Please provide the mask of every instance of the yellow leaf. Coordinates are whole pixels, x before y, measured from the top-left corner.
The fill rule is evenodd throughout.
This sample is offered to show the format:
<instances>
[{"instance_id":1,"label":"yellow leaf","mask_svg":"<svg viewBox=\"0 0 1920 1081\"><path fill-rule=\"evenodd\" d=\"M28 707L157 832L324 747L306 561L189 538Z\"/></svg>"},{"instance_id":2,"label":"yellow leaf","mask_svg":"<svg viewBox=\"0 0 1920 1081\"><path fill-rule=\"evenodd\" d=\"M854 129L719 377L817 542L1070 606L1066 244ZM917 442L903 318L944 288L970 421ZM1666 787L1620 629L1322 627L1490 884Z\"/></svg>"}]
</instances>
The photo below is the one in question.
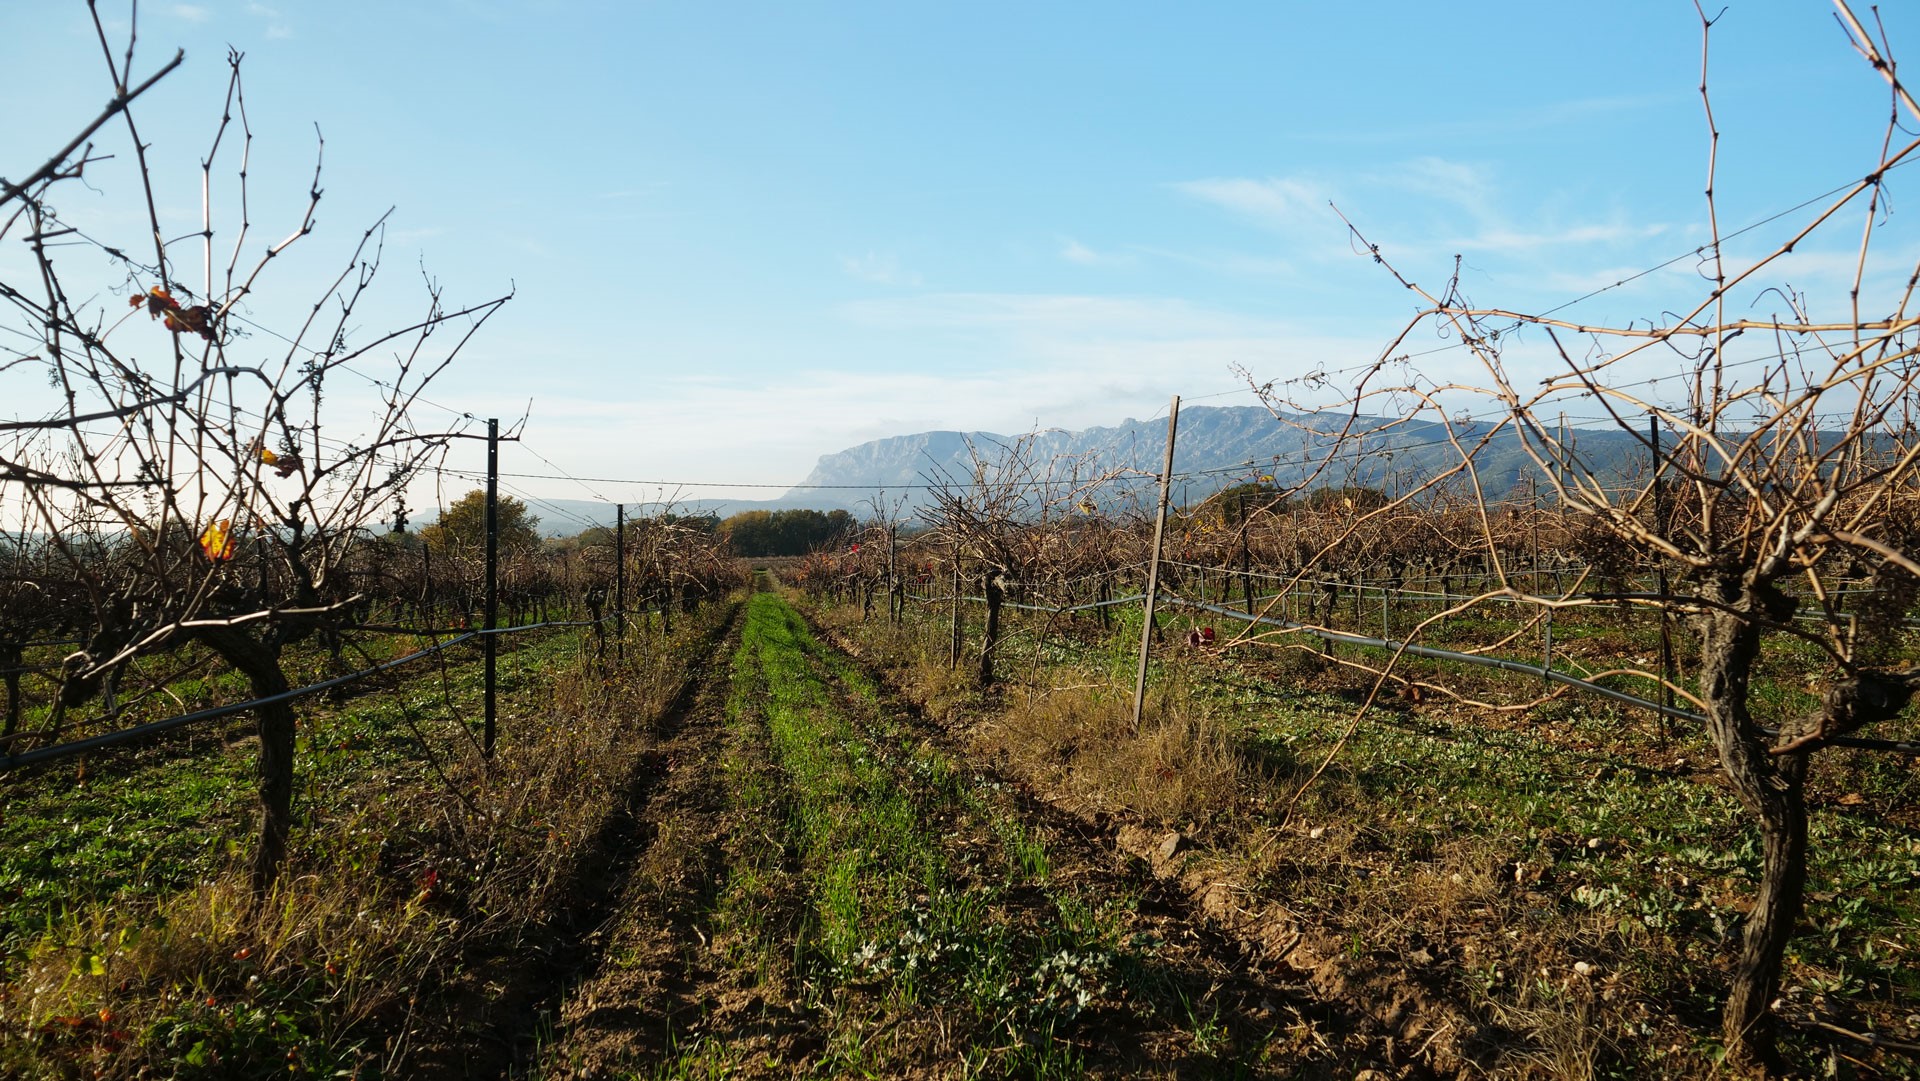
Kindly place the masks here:
<instances>
[{"instance_id":1,"label":"yellow leaf","mask_svg":"<svg viewBox=\"0 0 1920 1081\"><path fill-rule=\"evenodd\" d=\"M230 533L231 519L222 519L216 522L210 523L200 538L200 544L208 559L216 561L227 561L233 559L235 552L235 545Z\"/></svg>"}]
</instances>

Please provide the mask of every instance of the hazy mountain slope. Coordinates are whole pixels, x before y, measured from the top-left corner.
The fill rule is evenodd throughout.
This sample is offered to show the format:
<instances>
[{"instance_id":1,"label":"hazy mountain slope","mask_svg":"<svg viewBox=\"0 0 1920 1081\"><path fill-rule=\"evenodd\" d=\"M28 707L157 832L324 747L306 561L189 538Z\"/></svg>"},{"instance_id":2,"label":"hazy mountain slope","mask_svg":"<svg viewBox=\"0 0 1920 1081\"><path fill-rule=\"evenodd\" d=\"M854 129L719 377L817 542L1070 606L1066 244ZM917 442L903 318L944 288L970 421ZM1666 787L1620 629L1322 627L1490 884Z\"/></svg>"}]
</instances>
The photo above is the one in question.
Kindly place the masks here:
<instances>
[{"instance_id":1,"label":"hazy mountain slope","mask_svg":"<svg viewBox=\"0 0 1920 1081\"><path fill-rule=\"evenodd\" d=\"M1177 499L1193 500L1253 477L1272 475L1280 486L1358 484L1393 491L1457 466L1461 457L1441 424L1417 420L1342 446L1336 434L1345 427L1364 432L1385 423L1379 418L1316 413L1279 420L1262 408L1193 406L1182 409L1176 449ZM768 500L689 500L674 507L678 513L729 515L750 509L846 508L864 516L880 492L921 505L929 478L970 476L975 452L992 461L1017 441L1015 436L983 432L930 431L878 439L822 456L802 484ZM1161 417L1078 431L1050 430L1029 434L1031 454L1038 461L1078 461L1083 477L1099 471L1128 470L1157 475L1164 452L1167 422ZM1632 433L1612 430L1574 432L1579 457L1601 476L1615 483L1645 472L1648 451ZM1523 488L1538 472L1517 437L1507 429L1473 453L1482 490L1496 498ZM543 535L571 535L591 524L612 525L615 509L609 504L570 499L531 500ZM1473 447L1492 427L1484 423L1457 427L1454 434L1464 446ZM636 516L659 509L629 507Z\"/></svg>"},{"instance_id":2,"label":"hazy mountain slope","mask_svg":"<svg viewBox=\"0 0 1920 1081\"><path fill-rule=\"evenodd\" d=\"M1351 422L1353 431L1370 430L1385 423L1379 418L1326 414L1296 416L1283 423L1261 407L1193 407L1181 410L1174 467L1194 496L1256 476L1271 474L1280 485L1360 484L1390 489L1456 466L1461 453L1448 442L1445 426L1418 420L1341 447L1336 434ZM910 488L944 472L960 478L970 473L973 452L992 459L1015 439L998 433L938 431L885 438L823 456L803 484L789 491L788 501L817 494L823 503L847 504L845 485L915 494ZM1052 430L1032 435L1032 454L1040 459L1091 456L1101 467L1157 473L1164 451L1166 424L1164 417L1075 432ZM1618 430L1574 433L1580 458L1604 476L1621 480L1644 468L1646 450L1635 436ZM1509 429L1473 453L1482 484L1490 494L1505 494L1537 472L1519 440ZM1471 448L1492 426L1476 423L1455 429L1460 441Z\"/></svg>"}]
</instances>

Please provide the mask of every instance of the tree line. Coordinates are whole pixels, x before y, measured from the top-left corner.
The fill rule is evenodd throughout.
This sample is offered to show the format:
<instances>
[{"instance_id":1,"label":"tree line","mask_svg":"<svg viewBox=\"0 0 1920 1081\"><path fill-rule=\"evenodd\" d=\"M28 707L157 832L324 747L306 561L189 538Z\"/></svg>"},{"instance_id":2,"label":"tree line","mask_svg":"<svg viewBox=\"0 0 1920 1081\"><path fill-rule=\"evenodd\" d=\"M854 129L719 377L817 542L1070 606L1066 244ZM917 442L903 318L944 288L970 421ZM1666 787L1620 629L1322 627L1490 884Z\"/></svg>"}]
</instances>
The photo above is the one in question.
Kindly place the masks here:
<instances>
[{"instance_id":1,"label":"tree line","mask_svg":"<svg viewBox=\"0 0 1920 1081\"><path fill-rule=\"evenodd\" d=\"M859 525L849 511L838 509L826 512L811 509L773 510L751 510L730 516L719 523L718 531L730 544L735 555L746 557L789 556L803 555L851 536Z\"/></svg>"}]
</instances>

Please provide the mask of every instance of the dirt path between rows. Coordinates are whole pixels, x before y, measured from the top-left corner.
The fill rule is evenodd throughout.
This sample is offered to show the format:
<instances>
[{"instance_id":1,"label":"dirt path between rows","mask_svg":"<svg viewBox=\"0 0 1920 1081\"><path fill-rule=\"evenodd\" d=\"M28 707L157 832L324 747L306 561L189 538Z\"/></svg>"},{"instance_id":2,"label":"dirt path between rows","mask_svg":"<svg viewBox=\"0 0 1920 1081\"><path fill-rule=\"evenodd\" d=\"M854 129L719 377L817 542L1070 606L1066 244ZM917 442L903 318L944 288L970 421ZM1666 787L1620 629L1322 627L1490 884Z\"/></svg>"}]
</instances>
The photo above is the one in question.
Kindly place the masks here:
<instances>
[{"instance_id":1,"label":"dirt path between rows","mask_svg":"<svg viewBox=\"0 0 1920 1081\"><path fill-rule=\"evenodd\" d=\"M786 865L769 879L773 891L804 892L791 841L771 836L780 818L743 812L728 791L743 769L784 781L759 731L727 717L727 664L714 662L658 747L658 769L610 856L608 917L569 946L577 964L529 1075L552 1079L692 1074L695 1060L710 1064L698 1076L790 1077L869 1073L832 1057L848 1046L884 1046L880 1076L1026 1076L1020 1041L1040 1038L1013 1025L992 1034L1013 1046L988 1046L937 993L876 991L872 980L822 988L837 978L798 961L807 943L794 941L788 962L743 969L735 939L723 943L713 912L755 849ZM1074 904L1095 908L1128 976L1096 994L1084 1014L1043 1035L1077 1076L1376 1078L1422 1076L1392 1055L1387 1032L1365 1017L1320 998L1299 977L1198 918L1187 895L1114 846L1102 832L1006 783L951 735L890 694L828 678L833 706L850 718L866 749L923 809L935 802L916 771L916 743L954 761L966 775L968 811L929 811L919 829L935 835L956 889L984 898L987 925L1034 944L1068 941L1060 921ZM1018 882L997 864L1010 835L1033 847L1046 870ZM793 911L795 927L807 927L804 897L773 900Z\"/></svg>"},{"instance_id":2,"label":"dirt path between rows","mask_svg":"<svg viewBox=\"0 0 1920 1081\"><path fill-rule=\"evenodd\" d=\"M661 775L633 833L638 843L615 913L595 933L598 964L570 990L555 1019L555 1041L543 1052L538 1075L549 1080L642 1075L702 1038L717 1037L730 1042L790 1046L808 1043L804 1011L785 1009L735 985L703 922L728 874L728 845L735 827L721 765L729 749L727 660L740 644L737 631L730 634L680 723L659 748Z\"/></svg>"},{"instance_id":3,"label":"dirt path between rows","mask_svg":"<svg viewBox=\"0 0 1920 1081\"><path fill-rule=\"evenodd\" d=\"M1005 759L991 754L971 732L939 723L902 695L893 694L895 705L932 738L1005 787L1027 817L1079 838L1081 848L1103 854L1109 863L1152 883L1152 892L1192 933L1212 937L1218 954L1239 956L1248 967L1263 969L1313 1004L1334 1027L1374 1043L1399 1076L1475 1076L1496 1053L1505 1034L1482 1020L1472 1019L1398 966L1347 956L1342 940L1302 921L1282 905L1259 897L1248 885L1220 868L1180 833L1154 827L1133 815L1090 808L1069 794L1050 791L1005 768ZM836 648L859 660L859 647L838 632L824 632ZM884 671L868 668L875 681L890 687Z\"/></svg>"},{"instance_id":4,"label":"dirt path between rows","mask_svg":"<svg viewBox=\"0 0 1920 1081\"><path fill-rule=\"evenodd\" d=\"M622 803L609 815L582 855L566 908L526 935L466 959L458 975L440 991L436 1009L420 1019L419 1048L409 1066L410 1077L454 1079L527 1076L551 1039L556 1020L579 999L579 986L604 967L612 929L623 925L640 862L659 848L663 822L671 823L687 774L686 763L697 763L727 690L725 662L738 638L740 617L737 610L715 637L715 647L659 718L652 736L654 745L641 757L624 790Z\"/></svg>"}]
</instances>

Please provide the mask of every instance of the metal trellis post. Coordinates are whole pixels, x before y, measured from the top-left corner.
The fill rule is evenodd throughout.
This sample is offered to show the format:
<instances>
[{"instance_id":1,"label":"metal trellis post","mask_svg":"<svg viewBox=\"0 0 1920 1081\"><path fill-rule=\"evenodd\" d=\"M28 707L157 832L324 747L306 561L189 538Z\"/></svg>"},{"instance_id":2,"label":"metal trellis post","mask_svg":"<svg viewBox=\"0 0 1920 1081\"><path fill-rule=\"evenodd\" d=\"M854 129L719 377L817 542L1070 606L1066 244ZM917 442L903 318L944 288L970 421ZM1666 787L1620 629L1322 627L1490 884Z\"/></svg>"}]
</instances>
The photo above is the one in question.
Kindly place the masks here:
<instances>
[{"instance_id":1,"label":"metal trellis post","mask_svg":"<svg viewBox=\"0 0 1920 1081\"><path fill-rule=\"evenodd\" d=\"M485 521L485 560L484 630L494 632L497 623L498 465L498 420L491 417L488 421L487 452L487 475ZM484 666L484 713L483 754L490 759L494 749L497 727L496 700L497 674L497 636L487 632L482 639Z\"/></svg>"},{"instance_id":2,"label":"metal trellis post","mask_svg":"<svg viewBox=\"0 0 1920 1081\"><path fill-rule=\"evenodd\" d=\"M1659 612L1660 626L1661 678L1662 701L1668 712L1658 715L1662 740L1669 739L1673 728L1674 693L1672 683L1674 678L1670 612L1667 594L1669 587L1664 564L1656 562L1656 587L1661 597ZM1661 482L1663 467L1659 422L1657 414L1649 414L1650 443L1653 456L1653 476L1654 532L1663 536L1667 529L1664 494Z\"/></svg>"},{"instance_id":3,"label":"metal trellis post","mask_svg":"<svg viewBox=\"0 0 1920 1081\"><path fill-rule=\"evenodd\" d=\"M615 538L616 558L616 590L615 605L616 653L617 661L624 663L624 646L626 630L625 612L626 596L626 562L624 532L624 504L616 504L616 534Z\"/></svg>"}]
</instances>

